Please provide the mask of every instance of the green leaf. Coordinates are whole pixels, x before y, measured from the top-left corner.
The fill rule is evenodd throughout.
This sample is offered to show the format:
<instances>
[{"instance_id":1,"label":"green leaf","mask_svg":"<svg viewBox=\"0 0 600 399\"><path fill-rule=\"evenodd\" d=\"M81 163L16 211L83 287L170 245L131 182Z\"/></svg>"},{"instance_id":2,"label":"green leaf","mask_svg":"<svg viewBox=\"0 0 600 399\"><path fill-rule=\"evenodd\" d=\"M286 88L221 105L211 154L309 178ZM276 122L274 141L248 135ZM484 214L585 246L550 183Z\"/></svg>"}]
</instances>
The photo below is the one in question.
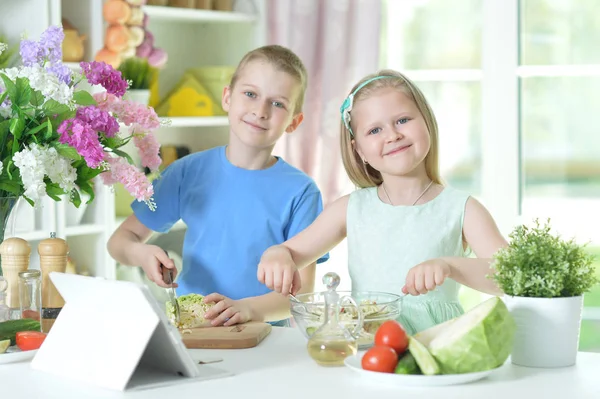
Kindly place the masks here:
<instances>
[{"instance_id":1,"label":"green leaf","mask_svg":"<svg viewBox=\"0 0 600 399\"><path fill-rule=\"evenodd\" d=\"M5 85L7 94L13 103L14 99L18 96L17 92L17 88L14 82L8 78L5 74L0 74L0 77L3 81Z\"/></svg>"},{"instance_id":2,"label":"green leaf","mask_svg":"<svg viewBox=\"0 0 600 399\"><path fill-rule=\"evenodd\" d=\"M90 183L90 181L84 181L86 182L78 183L80 190L89 195L90 197L88 201L86 202L87 204L91 203L94 199L95 195L93 187Z\"/></svg>"},{"instance_id":3,"label":"green leaf","mask_svg":"<svg viewBox=\"0 0 600 399\"><path fill-rule=\"evenodd\" d=\"M59 154L65 157L73 160L77 160L81 159L81 155L78 153L76 149L72 147L67 144L57 143L53 143L52 146L56 149Z\"/></svg>"},{"instance_id":4,"label":"green leaf","mask_svg":"<svg viewBox=\"0 0 600 399\"><path fill-rule=\"evenodd\" d=\"M4 142L5 139L9 132L11 120L6 120L1 122L0 123L0 142ZM0 148L1 151L4 148Z\"/></svg>"},{"instance_id":5,"label":"green leaf","mask_svg":"<svg viewBox=\"0 0 600 399\"><path fill-rule=\"evenodd\" d=\"M73 97L74 100L76 104L83 105L96 105L97 103L89 92L82 90L74 92Z\"/></svg>"},{"instance_id":6,"label":"green leaf","mask_svg":"<svg viewBox=\"0 0 600 399\"><path fill-rule=\"evenodd\" d=\"M32 92L28 79L20 77L16 79L16 83L17 97L14 101L14 105L15 104L20 107L29 104Z\"/></svg>"},{"instance_id":7,"label":"green leaf","mask_svg":"<svg viewBox=\"0 0 600 399\"><path fill-rule=\"evenodd\" d=\"M32 129L30 129L25 133L28 135L34 135L38 132L45 128L46 128L49 123L47 120L41 124Z\"/></svg>"},{"instance_id":8,"label":"green leaf","mask_svg":"<svg viewBox=\"0 0 600 399\"><path fill-rule=\"evenodd\" d=\"M45 98L42 93L36 90L34 90L33 89L32 94L30 101L31 104L37 107L42 105L44 103L45 99Z\"/></svg>"},{"instance_id":9,"label":"green leaf","mask_svg":"<svg viewBox=\"0 0 600 399\"><path fill-rule=\"evenodd\" d=\"M125 158L128 162L129 163L133 165L134 163L133 159L125 152L117 149L113 149L113 152L117 155Z\"/></svg>"},{"instance_id":10,"label":"green leaf","mask_svg":"<svg viewBox=\"0 0 600 399\"><path fill-rule=\"evenodd\" d=\"M120 147L126 143L126 141L116 136L112 137L108 137L103 140L105 145L111 149L115 149Z\"/></svg>"},{"instance_id":11,"label":"green leaf","mask_svg":"<svg viewBox=\"0 0 600 399\"><path fill-rule=\"evenodd\" d=\"M75 189L74 188L71 192L71 201L75 206L78 209L81 204L81 198L79 192Z\"/></svg>"},{"instance_id":12,"label":"green leaf","mask_svg":"<svg viewBox=\"0 0 600 399\"><path fill-rule=\"evenodd\" d=\"M11 151L12 149L12 155L13 155L19 151L19 141L15 138L13 138L12 142L12 146Z\"/></svg>"},{"instance_id":13,"label":"green leaf","mask_svg":"<svg viewBox=\"0 0 600 399\"><path fill-rule=\"evenodd\" d=\"M69 111L71 109L66 105L62 104L52 99L49 99L42 107L42 108L45 114L48 115L62 114Z\"/></svg>"},{"instance_id":14,"label":"green leaf","mask_svg":"<svg viewBox=\"0 0 600 399\"><path fill-rule=\"evenodd\" d=\"M0 190L6 191L20 196L22 188L20 181L16 181L8 179L0 179Z\"/></svg>"},{"instance_id":15,"label":"green leaf","mask_svg":"<svg viewBox=\"0 0 600 399\"><path fill-rule=\"evenodd\" d=\"M25 121L20 116L19 118L15 118L11 119L10 123L10 127L9 129L10 131L17 140L20 139L22 133L25 127Z\"/></svg>"},{"instance_id":16,"label":"green leaf","mask_svg":"<svg viewBox=\"0 0 600 399\"><path fill-rule=\"evenodd\" d=\"M52 123L48 122L47 127L47 129L45 133L44 134L44 138L45 140L49 140L51 138L53 131L53 127Z\"/></svg>"},{"instance_id":17,"label":"green leaf","mask_svg":"<svg viewBox=\"0 0 600 399\"><path fill-rule=\"evenodd\" d=\"M57 201L61 201L60 195L61 196L67 193L57 184L55 183L47 182L46 185L46 191L49 197L50 196L53 200Z\"/></svg>"},{"instance_id":18,"label":"green leaf","mask_svg":"<svg viewBox=\"0 0 600 399\"><path fill-rule=\"evenodd\" d=\"M5 100L8 95L8 92L6 91L1 94L0 95L0 104L2 104Z\"/></svg>"},{"instance_id":19,"label":"green leaf","mask_svg":"<svg viewBox=\"0 0 600 399\"><path fill-rule=\"evenodd\" d=\"M94 178L98 175L104 171L100 167L96 168L91 168L86 165L83 161L82 164L77 166L77 177L76 184L84 183Z\"/></svg>"}]
</instances>

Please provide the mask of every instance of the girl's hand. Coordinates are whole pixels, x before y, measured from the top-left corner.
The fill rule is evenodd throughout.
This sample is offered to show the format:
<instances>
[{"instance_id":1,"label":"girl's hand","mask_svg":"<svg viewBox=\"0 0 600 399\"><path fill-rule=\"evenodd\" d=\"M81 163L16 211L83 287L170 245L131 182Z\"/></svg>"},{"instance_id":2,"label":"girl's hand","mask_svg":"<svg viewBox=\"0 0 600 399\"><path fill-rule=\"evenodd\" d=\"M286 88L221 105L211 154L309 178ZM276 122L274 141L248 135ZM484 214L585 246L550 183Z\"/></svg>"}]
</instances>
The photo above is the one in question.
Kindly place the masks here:
<instances>
[{"instance_id":1,"label":"girl's hand","mask_svg":"<svg viewBox=\"0 0 600 399\"><path fill-rule=\"evenodd\" d=\"M207 320L211 320L211 326L229 326L247 322L252 320L252 312L250 308L241 301L236 301L217 293L208 294L204 299L204 303L215 303L215 305L208 310L204 316Z\"/></svg>"},{"instance_id":2,"label":"girl's hand","mask_svg":"<svg viewBox=\"0 0 600 399\"><path fill-rule=\"evenodd\" d=\"M275 246L266 250L261 259L257 271L257 277L259 281L275 292L281 293L285 296L291 294L295 295L301 288L301 280L299 272L295 263L288 249L282 246Z\"/></svg>"},{"instance_id":3,"label":"girl's hand","mask_svg":"<svg viewBox=\"0 0 600 399\"><path fill-rule=\"evenodd\" d=\"M422 263L410 269L407 275L405 285L402 289L403 293L417 296L433 290L444 282L446 278L450 276L450 265L442 259L433 259Z\"/></svg>"},{"instance_id":4,"label":"girl's hand","mask_svg":"<svg viewBox=\"0 0 600 399\"><path fill-rule=\"evenodd\" d=\"M163 278L163 271L161 266L165 266L167 269L171 269L173 272L173 281L175 280L177 273L177 269L172 259L169 258L167 253L161 248L155 245L140 244L136 249L137 253L137 257L140 261L141 266L149 279L161 287L170 288L171 285L167 284ZM178 286L175 282L171 286L175 288Z\"/></svg>"}]
</instances>

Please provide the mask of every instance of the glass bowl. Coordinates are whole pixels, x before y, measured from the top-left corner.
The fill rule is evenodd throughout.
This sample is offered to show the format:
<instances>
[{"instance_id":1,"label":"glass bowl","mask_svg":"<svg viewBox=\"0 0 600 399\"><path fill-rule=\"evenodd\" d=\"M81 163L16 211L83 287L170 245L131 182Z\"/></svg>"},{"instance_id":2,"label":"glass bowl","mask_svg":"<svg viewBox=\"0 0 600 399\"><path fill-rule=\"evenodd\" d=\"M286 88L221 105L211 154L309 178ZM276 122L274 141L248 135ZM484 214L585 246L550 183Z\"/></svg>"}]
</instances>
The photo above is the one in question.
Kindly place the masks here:
<instances>
[{"instance_id":1,"label":"glass bowl","mask_svg":"<svg viewBox=\"0 0 600 399\"><path fill-rule=\"evenodd\" d=\"M375 332L384 321L397 319L400 315L402 296L389 293L372 291L336 291L340 298L349 295L359 304L364 317L363 327L359 334L357 341L360 350L373 346ZM324 296L326 292L315 292L296 295L297 300L290 298L291 313L297 326L307 339L324 323ZM342 325L351 330L356 327L358 320L358 314L355 307L347 301L340 308L339 320Z\"/></svg>"}]
</instances>

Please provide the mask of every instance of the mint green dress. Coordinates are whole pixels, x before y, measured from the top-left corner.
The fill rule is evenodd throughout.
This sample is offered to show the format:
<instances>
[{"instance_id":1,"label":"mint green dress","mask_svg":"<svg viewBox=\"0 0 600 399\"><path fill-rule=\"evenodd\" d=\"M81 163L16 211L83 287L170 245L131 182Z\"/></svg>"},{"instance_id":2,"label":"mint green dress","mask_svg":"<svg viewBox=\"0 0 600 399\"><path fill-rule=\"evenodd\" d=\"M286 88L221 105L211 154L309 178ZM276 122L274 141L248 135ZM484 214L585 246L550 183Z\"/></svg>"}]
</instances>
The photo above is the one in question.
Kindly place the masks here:
<instances>
[{"instance_id":1,"label":"mint green dress","mask_svg":"<svg viewBox=\"0 0 600 399\"><path fill-rule=\"evenodd\" d=\"M427 203L411 206L392 206L381 201L375 187L361 189L351 193L348 204L347 217L348 266L353 291L380 291L402 295L402 291L408 271L414 266L433 258L454 256L459 257L466 256L463 246L462 233L465 207L468 195L458 190L446 186L438 196ZM460 284L448 278L443 284L425 295L413 296L409 294L402 299L401 314L398 320L411 335L465 313L458 299Z\"/></svg>"}]
</instances>

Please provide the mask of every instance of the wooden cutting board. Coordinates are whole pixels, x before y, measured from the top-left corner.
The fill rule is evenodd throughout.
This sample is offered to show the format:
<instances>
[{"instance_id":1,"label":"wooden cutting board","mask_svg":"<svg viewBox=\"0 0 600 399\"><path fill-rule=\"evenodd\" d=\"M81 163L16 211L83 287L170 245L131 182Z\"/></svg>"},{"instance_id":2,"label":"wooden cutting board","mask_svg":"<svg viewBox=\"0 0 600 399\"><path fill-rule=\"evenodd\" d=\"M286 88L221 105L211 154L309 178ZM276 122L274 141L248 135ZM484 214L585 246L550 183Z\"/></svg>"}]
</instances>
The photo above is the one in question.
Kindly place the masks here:
<instances>
[{"instance_id":1,"label":"wooden cutting board","mask_svg":"<svg viewBox=\"0 0 600 399\"><path fill-rule=\"evenodd\" d=\"M270 324L261 322L250 322L228 327L213 327L197 328L191 329L191 333L182 334L182 339L185 345L189 349L238 349L254 347L258 345L271 331L272 327Z\"/></svg>"}]
</instances>

